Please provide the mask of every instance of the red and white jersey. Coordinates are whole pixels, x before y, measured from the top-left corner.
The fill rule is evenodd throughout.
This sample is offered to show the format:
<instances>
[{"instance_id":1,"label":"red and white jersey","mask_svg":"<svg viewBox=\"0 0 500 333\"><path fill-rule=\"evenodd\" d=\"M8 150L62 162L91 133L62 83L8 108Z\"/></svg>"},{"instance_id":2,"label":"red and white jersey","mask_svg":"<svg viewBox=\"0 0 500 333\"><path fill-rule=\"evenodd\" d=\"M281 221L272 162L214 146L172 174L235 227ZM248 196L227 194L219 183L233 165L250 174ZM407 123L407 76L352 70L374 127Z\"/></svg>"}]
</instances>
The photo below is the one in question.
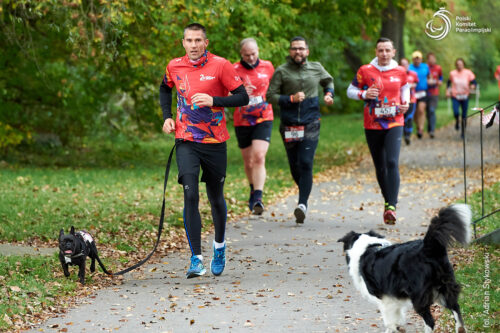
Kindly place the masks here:
<instances>
[{"instance_id":1,"label":"red and white jersey","mask_svg":"<svg viewBox=\"0 0 500 333\"><path fill-rule=\"evenodd\" d=\"M242 80L245 87L249 86L254 89L249 96L249 104L245 106L235 108L234 119L234 126L253 126L262 122L273 120L273 114L272 105L266 102L266 93L268 89L270 80L274 72L274 67L270 61L262 60L259 59L258 65L255 67L250 69L244 66L239 62L233 64L234 68Z\"/></svg>"},{"instance_id":2,"label":"red and white jersey","mask_svg":"<svg viewBox=\"0 0 500 333\"><path fill-rule=\"evenodd\" d=\"M361 66L351 84L355 87L364 91L373 86L379 88L379 95L376 99L370 100L365 100L364 111L364 129L370 129L383 130L404 125L404 117L403 113L399 112L399 105L405 103L401 99L401 88L408 83L406 70L393 61L388 67L381 71L374 63L375 59L369 64Z\"/></svg>"},{"instance_id":3,"label":"red and white jersey","mask_svg":"<svg viewBox=\"0 0 500 333\"><path fill-rule=\"evenodd\" d=\"M418 80L418 75L416 72L409 70L407 72L407 78L408 84L412 85L418 83L419 79ZM410 103L416 103L417 101L415 94L416 93L415 86L412 86L410 90Z\"/></svg>"},{"instance_id":4,"label":"red and white jersey","mask_svg":"<svg viewBox=\"0 0 500 333\"><path fill-rule=\"evenodd\" d=\"M191 102L192 96L197 93L205 93L214 97L225 97L231 91L242 85L242 81L230 62L223 58L207 52L206 60L196 66L191 63L187 55L171 60L166 68L166 84L172 88L175 84L177 91L176 139L205 143L220 143L230 138L226 126L224 107L199 107Z\"/></svg>"},{"instance_id":5,"label":"red and white jersey","mask_svg":"<svg viewBox=\"0 0 500 333\"><path fill-rule=\"evenodd\" d=\"M431 96L439 96L439 87L438 82L443 80L442 79L442 69L440 65L428 65L430 74L429 73L429 78L431 82L428 81L428 94Z\"/></svg>"}]
</instances>

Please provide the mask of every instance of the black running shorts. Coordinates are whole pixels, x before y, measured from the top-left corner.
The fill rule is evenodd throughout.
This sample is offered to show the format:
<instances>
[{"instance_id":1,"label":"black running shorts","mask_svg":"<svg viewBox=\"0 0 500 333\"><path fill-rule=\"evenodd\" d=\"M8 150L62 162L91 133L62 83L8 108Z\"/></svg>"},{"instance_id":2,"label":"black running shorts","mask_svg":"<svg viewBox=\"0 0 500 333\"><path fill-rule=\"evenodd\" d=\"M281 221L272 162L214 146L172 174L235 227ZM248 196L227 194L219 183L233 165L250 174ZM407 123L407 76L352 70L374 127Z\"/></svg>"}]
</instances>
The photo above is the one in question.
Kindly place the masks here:
<instances>
[{"instance_id":1,"label":"black running shorts","mask_svg":"<svg viewBox=\"0 0 500 333\"><path fill-rule=\"evenodd\" d=\"M235 131L238 143L239 148L242 149L249 147L252 143L252 140L261 140L265 141L270 142L271 138L272 129L273 121L265 121L253 126L236 126Z\"/></svg>"},{"instance_id":2,"label":"black running shorts","mask_svg":"<svg viewBox=\"0 0 500 333\"><path fill-rule=\"evenodd\" d=\"M179 140L177 143L176 154L176 158L178 169L178 182L182 184L182 176L188 174L199 175L200 169L200 165L203 172L201 180L203 182L218 181L223 181L226 175L227 161L227 147L226 142L210 144Z\"/></svg>"}]
</instances>

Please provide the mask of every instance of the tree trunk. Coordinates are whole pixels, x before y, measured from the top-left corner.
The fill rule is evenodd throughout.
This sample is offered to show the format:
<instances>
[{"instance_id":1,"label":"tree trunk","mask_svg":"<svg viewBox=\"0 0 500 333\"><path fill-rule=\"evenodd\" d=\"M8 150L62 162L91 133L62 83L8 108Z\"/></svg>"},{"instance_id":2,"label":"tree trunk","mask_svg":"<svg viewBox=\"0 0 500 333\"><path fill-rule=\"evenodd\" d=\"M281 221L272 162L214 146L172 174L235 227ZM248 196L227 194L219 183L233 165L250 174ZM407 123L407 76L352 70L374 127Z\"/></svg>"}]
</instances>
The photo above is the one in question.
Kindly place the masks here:
<instances>
[{"instance_id":1,"label":"tree trunk","mask_svg":"<svg viewBox=\"0 0 500 333\"><path fill-rule=\"evenodd\" d=\"M398 60L405 57L403 36L404 32L405 14L406 8L393 4L398 0L389 0L388 5L382 12L382 20L381 37L385 37L390 39L394 42L394 46L397 51L396 54L396 59Z\"/></svg>"}]
</instances>

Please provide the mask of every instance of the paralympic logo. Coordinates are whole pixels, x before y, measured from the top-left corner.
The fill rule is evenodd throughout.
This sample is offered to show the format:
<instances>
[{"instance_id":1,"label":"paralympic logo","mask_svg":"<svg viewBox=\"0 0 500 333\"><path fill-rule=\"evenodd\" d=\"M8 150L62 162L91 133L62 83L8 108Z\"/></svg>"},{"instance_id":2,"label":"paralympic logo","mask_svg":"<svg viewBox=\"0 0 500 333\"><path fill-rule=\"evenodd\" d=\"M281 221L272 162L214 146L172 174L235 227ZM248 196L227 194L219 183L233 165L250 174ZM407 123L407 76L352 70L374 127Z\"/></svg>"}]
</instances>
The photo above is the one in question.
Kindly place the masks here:
<instances>
[{"instance_id":1,"label":"paralympic logo","mask_svg":"<svg viewBox=\"0 0 500 333\"><path fill-rule=\"evenodd\" d=\"M436 40L440 40L446 37L450 30L451 26L451 21L447 14L451 16L451 12L447 11L446 9L442 7L438 11L434 13L433 18L427 22L426 27L425 33L431 38ZM434 22L437 17L437 21L440 21L440 25L434 27Z\"/></svg>"}]
</instances>

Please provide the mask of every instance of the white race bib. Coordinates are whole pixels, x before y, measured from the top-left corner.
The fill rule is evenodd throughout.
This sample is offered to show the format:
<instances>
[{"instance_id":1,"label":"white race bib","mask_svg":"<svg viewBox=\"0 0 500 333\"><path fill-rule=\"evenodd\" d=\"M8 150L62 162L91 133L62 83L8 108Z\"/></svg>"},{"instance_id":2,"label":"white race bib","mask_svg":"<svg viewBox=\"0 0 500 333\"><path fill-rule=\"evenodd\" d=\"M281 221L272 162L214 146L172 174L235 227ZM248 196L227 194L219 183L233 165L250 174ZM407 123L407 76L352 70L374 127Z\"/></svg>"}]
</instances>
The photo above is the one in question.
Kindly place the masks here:
<instances>
[{"instance_id":1,"label":"white race bib","mask_svg":"<svg viewBox=\"0 0 500 333\"><path fill-rule=\"evenodd\" d=\"M304 126L287 126L286 125L284 134L285 138L285 142L287 142L302 141L304 137Z\"/></svg>"},{"instance_id":2,"label":"white race bib","mask_svg":"<svg viewBox=\"0 0 500 333\"><path fill-rule=\"evenodd\" d=\"M415 97L418 99L420 99L426 96L426 91L419 91L415 93Z\"/></svg>"},{"instance_id":3,"label":"white race bib","mask_svg":"<svg viewBox=\"0 0 500 333\"><path fill-rule=\"evenodd\" d=\"M392 106L388 107L379 107L374 109L375 111L375 116L378 117L393 117L396 115L397 107L395 106Z\"/></svg>"},{"instance_id":4,"label":"white race bib","mask_svg":"<svg viewBox=\"0 0 500 333\"><path fill-rule=\"evenodd\" d=\"M263 102L263 100L262 96L250 96L249 99L249 104L247 105L254 105L259 104Z\"/></svg>"},{"instance_id":5,"label":"white race bib","mask_svg":"<svg viewBox=\"0 0 500 333\"><path fill-rule=\"evenodd\" d=\"M466 100L468 99L468 95L464 94L459 94L461 95L456 95L455 99L456 98L458 100L463 101L461 100Z\"/></svg>"}]
</instances>

